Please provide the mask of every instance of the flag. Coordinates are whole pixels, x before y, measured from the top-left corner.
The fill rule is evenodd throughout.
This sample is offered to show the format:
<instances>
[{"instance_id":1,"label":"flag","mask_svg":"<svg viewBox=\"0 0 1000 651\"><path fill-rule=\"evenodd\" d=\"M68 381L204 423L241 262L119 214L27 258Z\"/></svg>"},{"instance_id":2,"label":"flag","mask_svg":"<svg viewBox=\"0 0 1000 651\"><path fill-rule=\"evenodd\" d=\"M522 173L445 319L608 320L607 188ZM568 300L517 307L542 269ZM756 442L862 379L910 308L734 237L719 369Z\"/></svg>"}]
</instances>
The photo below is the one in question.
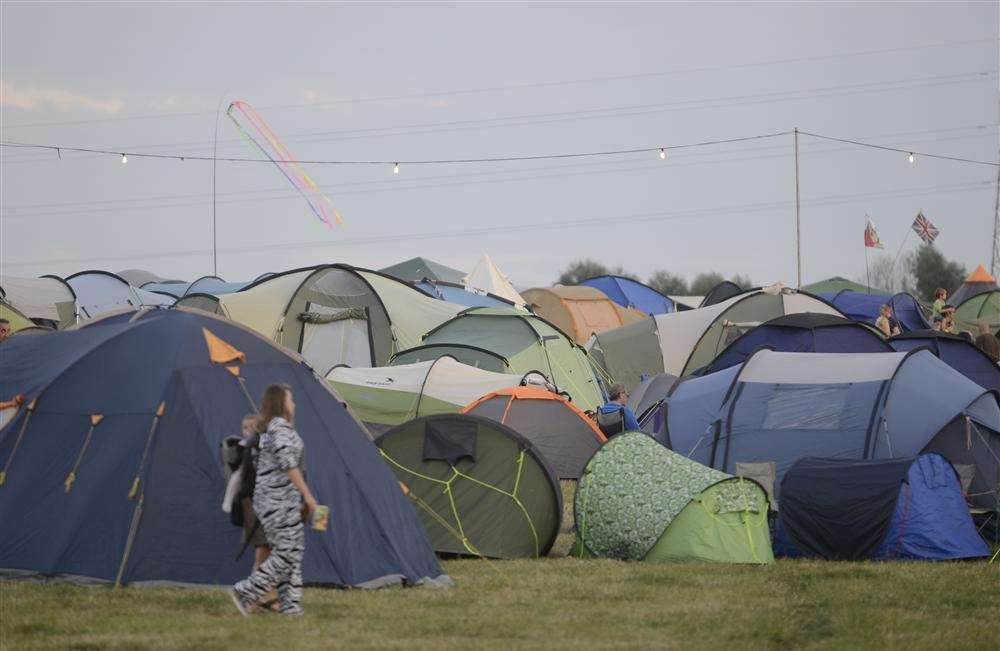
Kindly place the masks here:
<instances>
[{"instance_id":1,"label":"flag","mask_svg":"<svg viewBox=\"0 0 1000 651\"><path fill-rule=\"evenodd\" d=\"M934 241L939 234L939 230L925 217L921 210L916 217L911 227L924 242L928 246L932 245Z\"/></svg>"},{"instance_id":2,"label":"flag","mask_svg":"<svg viewBox=\"0 0 1000 651\"><path fill-rule=\"evenodd\" d=\"M884 249L884 245L880 240L873 224L869 219L867 222L864 235L864 239L865 247L870 248L875 248Z\"/></svg>"}]
</instances>

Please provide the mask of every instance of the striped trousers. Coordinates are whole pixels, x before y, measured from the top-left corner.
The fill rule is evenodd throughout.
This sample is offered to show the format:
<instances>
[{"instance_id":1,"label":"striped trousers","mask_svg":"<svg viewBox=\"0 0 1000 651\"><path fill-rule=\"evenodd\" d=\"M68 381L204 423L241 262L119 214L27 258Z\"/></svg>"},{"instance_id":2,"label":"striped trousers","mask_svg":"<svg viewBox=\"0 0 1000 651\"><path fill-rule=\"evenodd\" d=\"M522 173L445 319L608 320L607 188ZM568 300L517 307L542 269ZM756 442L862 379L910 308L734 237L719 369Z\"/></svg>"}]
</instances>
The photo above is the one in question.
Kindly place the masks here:
<instances>
[{"instance_id":1,"label":"striped trousers","mask_svg":"<svg viewBox=\"0 0 1000 651\"><path fill-rule=\"evenodd\" d=\"M254 504L272 554L246 579L237 583L233 588L247 606L256 603L261 597L272 589L277 588L279 606L282 614L301 614L302 581L301 566L304 553L304 529L298 500Z\"/></svg>"}]
</instances>

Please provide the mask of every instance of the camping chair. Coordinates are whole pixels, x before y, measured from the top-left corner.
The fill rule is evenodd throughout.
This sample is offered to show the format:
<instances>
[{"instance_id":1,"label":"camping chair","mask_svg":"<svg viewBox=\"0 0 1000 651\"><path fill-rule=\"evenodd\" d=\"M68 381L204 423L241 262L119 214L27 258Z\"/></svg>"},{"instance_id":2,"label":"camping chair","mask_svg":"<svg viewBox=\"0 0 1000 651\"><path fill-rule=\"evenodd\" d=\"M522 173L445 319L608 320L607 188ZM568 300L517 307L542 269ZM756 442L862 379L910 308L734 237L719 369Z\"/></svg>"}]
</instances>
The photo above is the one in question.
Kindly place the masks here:
<instances>
[{"instance_id":1,"label":"camping chair","mask_svg":"<svg viewBox=\"0 0 1000 651\"><path fill-rule=\"evenodd\" d=\"M979 522L978 530L981 535L985 535L990 524L994 524L994 542L1000 541L1000 469L997 470L996 484L993 489L995 500L994 508L975 507L970 505L969 510L971 515L975 521ZM975 478L976 468L974 464L954 464L955 469L960 479L963 496L967 499L972 496L968 493Z\"/></svg>"},{"instance_id":2,"label":"camping chair","mask_svg":"<svg viewBox=\"0 0 1000 651\"><path fill-rule=\"evenodd\" d=\"M770 504L769 510L776 513L778 509L777 501L774 496L774 485L776 481L776 465L774 461L767 461L763 462L735 462L735 475L751 479L760 484L764 489Z\"/></svg>"}]
</instances>

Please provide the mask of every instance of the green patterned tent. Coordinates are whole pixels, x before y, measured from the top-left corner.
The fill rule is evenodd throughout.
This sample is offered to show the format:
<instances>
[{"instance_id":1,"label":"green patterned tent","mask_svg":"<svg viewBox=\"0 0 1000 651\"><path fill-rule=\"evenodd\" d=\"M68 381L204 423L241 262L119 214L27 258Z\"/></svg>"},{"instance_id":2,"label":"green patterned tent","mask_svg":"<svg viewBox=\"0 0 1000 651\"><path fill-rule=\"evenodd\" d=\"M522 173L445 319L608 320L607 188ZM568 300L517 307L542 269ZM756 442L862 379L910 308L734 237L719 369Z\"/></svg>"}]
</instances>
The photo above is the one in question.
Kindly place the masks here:
<instances>
[{"instance_id":1,"label":"green patterned tent","mask_svg":"<svg viewBox=\"0 0 1000 651\"><path fill-rule=\"evenodd\" d=\"M574 504L578 539L574 553L578 555L656 562L700 560L713 562L769 564L773 562L767 518L768 502L764 490L755 481L729 475L701 465L667 449L644 433L630 432L615 437L597 452L588 463L579 482Z\"/></svg>"}]
</instances>

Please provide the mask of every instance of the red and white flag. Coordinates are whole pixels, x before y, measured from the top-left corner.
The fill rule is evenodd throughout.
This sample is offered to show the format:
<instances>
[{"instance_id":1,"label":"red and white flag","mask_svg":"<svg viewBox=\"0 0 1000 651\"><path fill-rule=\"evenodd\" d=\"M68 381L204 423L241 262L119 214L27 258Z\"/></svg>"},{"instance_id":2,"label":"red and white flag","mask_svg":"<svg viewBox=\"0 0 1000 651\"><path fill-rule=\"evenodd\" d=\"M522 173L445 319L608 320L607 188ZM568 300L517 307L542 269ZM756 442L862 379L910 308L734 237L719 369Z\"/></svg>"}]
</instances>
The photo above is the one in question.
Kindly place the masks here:
<instances>
[{"instance_id":1,"label":"red and white flag","mask_svg":"<svg viewBox=\"0 0 1000 651\"><path fill-rule=\"evenodd\" d=\"M864 239L865 247L870 248L875 248L884 249L884 245L879 238L875 228L869 218L867 222L864 235Z\"/></svg>"}]
</instances>

